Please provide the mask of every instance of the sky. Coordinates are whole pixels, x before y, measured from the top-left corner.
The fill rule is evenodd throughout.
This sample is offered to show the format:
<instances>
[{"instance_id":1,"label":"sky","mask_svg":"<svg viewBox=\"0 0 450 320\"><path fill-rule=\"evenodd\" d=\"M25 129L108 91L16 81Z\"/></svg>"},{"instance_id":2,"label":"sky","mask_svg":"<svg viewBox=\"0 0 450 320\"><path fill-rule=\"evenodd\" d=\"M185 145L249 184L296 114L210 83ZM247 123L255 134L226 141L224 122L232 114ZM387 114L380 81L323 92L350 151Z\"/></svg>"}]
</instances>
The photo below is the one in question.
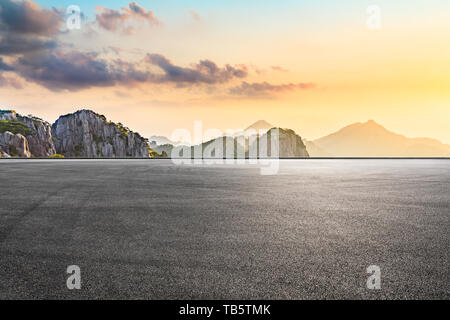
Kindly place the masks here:
<instances>
[{"instance_id":1,"label":"sky","mask_svg":"<svg viewBox=\"0 0 450 320\"><path fill-rule=\"evenodd\" d=\"M194 120L202 120L204 128L241 129L262 118L276 126L294 129L301 136L308 139L321 137L352 123L373 119L393 131L412 137L432 137L450 145L450 2L446 0L360 0L234 1L182 1L178 0L150 1L43 0L29 1L1 0L0 5L0 109L13 109L23 114L33 114L52 122L60 115L86 108L105 115L112 121L120 122L147 137L155 134L170 136L175 129L193 129ZM66 10L71 4L81 8L80 28L68 28Z\"/></svg>"}]
</instances>

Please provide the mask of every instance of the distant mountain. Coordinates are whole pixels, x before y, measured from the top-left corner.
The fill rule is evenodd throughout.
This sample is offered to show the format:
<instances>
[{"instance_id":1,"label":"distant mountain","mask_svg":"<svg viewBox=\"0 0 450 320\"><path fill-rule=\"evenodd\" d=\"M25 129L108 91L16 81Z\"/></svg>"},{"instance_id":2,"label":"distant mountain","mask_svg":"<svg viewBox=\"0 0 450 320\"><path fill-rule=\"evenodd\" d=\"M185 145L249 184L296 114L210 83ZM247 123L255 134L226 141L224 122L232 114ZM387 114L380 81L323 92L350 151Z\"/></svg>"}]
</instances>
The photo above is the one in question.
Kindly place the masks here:
<instances>
[{"instance_id":1,"label":"distant mountain","mask_svg":"<svg viewBox=\"0 0 450 320\"><path fill-rule=\"evenodd\" d=\"M236 131L233 135L233 137L237 137L242 136L248 138L252 136L261 135L265 133L269 130L275 127L266 121L264 120L259 120L251 125L245 129L240 131Z\"/></svg>"},{"instance_id":2,"label":"distant mountain","mask_svg":"<svg viewBox=\"0 0 450 320\"><path fill-rule=\"evenodd\" d=\"M309 157L309 155L301 138L292 129L272 128L259 137L255 136L251 138L241 136L239 137L224 136L204 142L201 146L202 154L204 158L221 158L225 157L229 159L238 157L253 158L263 158L276 155L272 151L271 137L275 130L278 129L279 137L279 145L278 156L282 158ZM261 148L261 141L265 141L267 144L267 153L263 152ZM191 154L194 158L195 151L198 146L193 146L191 149Z\"/></svg>"},{"instance_id":3,"label":"distant mountain","mask_svg":"<svg viewBox=\"0 0 450 320\"><path fill-rule=\"evenodd\" d=\"M310 156L304 143L301 137L292 130L290 129L286 129L278 128L279 138L279 158L307 158ZM273 128L264 135L267 135L267 141L271 141L270 137L273 132ZM266 137L262 136L263 140Z\"/></svg>"},{"instance_id":4,"label":"distant mountain","mask_svg":"<svg viewBox=\"0 0 450 320\"><path fill-rule=\"evenodd\" d=\"M176 143L172 141L171 140L164 136L151 136L149 139L150 143L152 143L158 145L162 145L169 144L173 145Z\"/></svg>"},{"instance_id":5,"label":"distant mountain","mask_svg":"<svg viewBox=\"0 0 450 320\"><path fill-rule=\"evenodd\" d=\"M244 130L248 130L253 129L257 131L257 132L264 131L266 132L272 128L274 128L274 126L266 121L264 120L259 120L248 127Z\"/></svg>"},{"instance_id":6,"label":"distant mountain","mask_svg":"<svg viewBox=\"0 0 450 320\"><path fill-rule=\"evenodd\" d=\"M155 146L155 145L159 146L168 145L185 145L187 146L191 144L188 142L183 141L179 141L175 142L164 136L157 136L153 135L155 136L151 136L149 140L151 145Z\"/></svg>"},{"instance_id":7,"label":"distant mountain","mask_svg":"<svg viewBox=\"0 0 450 320\"><path fill-rule=\"evenodd\" d=\"M435 139L423 138L409 138L399 134L393 133L374 121L372 120L362 123L355 123L345 127L338 131L329 135L313 141L314 145L334 157L446 157L450 156L450 146L442 143ZM313 151L311 156L315 156Z\"/></svg>"},{"instance_id":8,"label":"distant mountain","mask_svg":"<svg viewBox=\"0 0 450 320\"><path fill-rule=\"evenodd\" d=\"M307 140L303 140L303 141L310 156L311 157L332 157L331 154L330 154L319 147L312 141Z\"/></svg>"},{"instance_id":9,"label":"distant mountain","mask_svg":"<svg viewBox=\"0 0 450 320\"><path fill-rule=\"evenodd\" d=\"M259 142L259 140L267 141L268 146L267 156L274 156L271 150L272 148L271 138L275 131L278 130L278 157L283 158L306 158L310 156L303 141L301 137L294 131L290 129L276 128L272 128L263 135L255 141L250 145L250 149L256 149ZM261 150L257 153L261 155Z\"/></svg>"},{"instance_id":10,"label":"distant mountain","mask_svg":"<svg viewBox=\"0 0 450 320\"><path fill-rule=\"evenodd\" d=\"M82 110L61 117L52 125L41 119L33 116L23 116L12 110L0 110L0 158L17 157L65 157L108 158L127 157L131 158L170 157L174 146L187 143L175 143L163 136L151 136L151 142L121 124L108 121L106 117L89 110ZM313 141L304 140L292 130L279 128L280 140L279 156L284 158L297 157L450 157L450 146L429 138L409 138L399 134L393 133L371 119L363 123L355 123L329 135ZM247 157L258 147L258 141L272 134L273 126L265 120L259 120L247 128L245 132L237 132L231 136L222 137L204 142L202 146L208 157L215 157L218 145L222 143L224 155L236 157L239 152ZM189 145L190 150L195 150Z\"/></svg>"},{"instance_id":11,"label":"distant mountain","mask_svg":"<svg viewBox=\"0 0 450 320\"><path fill-rule=\"evenodd\" d=\"M164 157L170 157L171 155L172 150L174 147L174 145L170 144L166 144L158 145L154 143L150 143L150 148L156 152Z\"/></svg>"}]
</instances>

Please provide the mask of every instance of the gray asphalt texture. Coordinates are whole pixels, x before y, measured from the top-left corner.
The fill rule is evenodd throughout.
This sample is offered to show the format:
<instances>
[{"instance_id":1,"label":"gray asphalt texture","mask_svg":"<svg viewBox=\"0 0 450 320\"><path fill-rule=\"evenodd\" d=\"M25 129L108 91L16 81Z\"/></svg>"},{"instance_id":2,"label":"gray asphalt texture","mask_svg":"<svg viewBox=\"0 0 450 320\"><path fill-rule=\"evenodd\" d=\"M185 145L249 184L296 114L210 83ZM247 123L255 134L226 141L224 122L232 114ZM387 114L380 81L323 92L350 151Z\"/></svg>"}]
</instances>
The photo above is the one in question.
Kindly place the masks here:
<instances>
[{"instance_id":1,"label":"gray asphalt texture","mask_svg":"<svg viewBox=\"0 0 450 320\"><path fill-rule=\"evenodd\" d=\"M263 176L256 165L175 165L168 160L0 160L0 299L352 299L450 299L450 160L282 160L278 175ZM377 264L381 269L381 290L366 289L366 267ZM68 290L66 285L68 265L81 266L82 290Z\"/></svg>"}]
</instances>

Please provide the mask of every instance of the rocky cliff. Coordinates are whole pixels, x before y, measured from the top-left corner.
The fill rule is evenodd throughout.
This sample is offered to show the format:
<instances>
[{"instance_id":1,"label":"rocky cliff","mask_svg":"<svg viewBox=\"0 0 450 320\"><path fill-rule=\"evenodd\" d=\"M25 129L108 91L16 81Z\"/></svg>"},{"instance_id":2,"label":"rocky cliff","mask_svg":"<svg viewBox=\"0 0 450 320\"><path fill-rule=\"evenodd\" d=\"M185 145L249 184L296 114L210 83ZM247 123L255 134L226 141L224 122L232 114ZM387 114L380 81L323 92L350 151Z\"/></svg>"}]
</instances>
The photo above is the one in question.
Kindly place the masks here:
<instances>
[{"instance_id":1,"label":"rocky cliff","mask_svg":"<svg viewBox=\"0 0 450 320\"><path fill-rule=\"evenodd\" d=\"M280 141L280 157L284 158L285 157L289 158L290 157L308 157L310 156L305 145L300 136L296 134L293 130L289 129L279 129Z\"/></svg>"},{"instance_id":2,"label":"rocky cliff","mask_svg":"<svg viewBox=\"0 0 450 320\"><path fill-rule=\"evenodd\" d=\"M55 139L56 151L66 157L105 158L123 158L127 157L134 158L147 158L154 155L153 151L149 146L148 141L138 134L133 132L119 123L110 122L103 116L89 110L81 110L74 113L59 117L52 127L52 134Z\"/></svg>"},{"instance_id":3,"label":"rocky cliff","mask_svg":"<svg viewBox=\"0 0 450 320\"><path fill-rule=\"evenodd\" d=\"M249 159L273 157L274 158L308 158L309 154L301 137L296 134L293 130L277 128L272 128L264 134L260 136L255 135L250 137L244 136L231 137L227 136L220 137L204 142L200 145L192 146L190 150L191 157L198 158L226 158L230 159L235 158L244 158ZM164 150L168 156L179 157L184 157L181 148L175 151L176 155L172 154L172 150L175 146L169 145L163 146L156 146L154 150ZM196 149L201 151L201 155L196 154ZM276 132L278 129L278 137L275 136ZM272 149L278 147L278 150Z\"/></svg>"},{"instance_id":4,"label":"rocky cliff","mask_svg":"<svg viewBox=\"0 0 450 320\"><path fill-rule=\"evenodd\" d=\"M309 155L305 145L302 140L302 138L298 135L291 129L273 128L260 138L264 141L267 141L269 151L267 152L270 157L272 154L270 150L271 148L271 136L275 131L273 130L278 129L279 148L278 153L278 157L283 158L297 158L295 157L305 158L309 157Z\"/></svg>"},{"instance_id":5,"label":"rocky cliff","mask_svg":"<svg viewBox=\"0 0 450 320\"><path fill-rule=\"evenodd\" d=\"M53 138L52 136L51 125L47 122L43 120L36 117L26 117L20 116L16 119L26 124L26 126L34 132L26 137L27 138L31 154L35 157L48 157L55 154L56 150Z\"/></svg>"},{"instance_id":6,"label":"rocky cliff","mask_svg":"<svg viewBox=\"0 0 450 320\"><path fill-rule=\"evenodd\" d=\"M0 110L0 132L2 135L0 139L0 143L5 157L9 155L11 156L28 157L47 157L56 153L54 142L52 137L50 124L38 118L31 116L23 116L12 110ZM14 151L16 149L18 153Z\"/></svg>"},{"instance_id":7,"label":"rocky cliff","mask_svg":"<svg viewBox=\"0 0 450 320\"><path fill-rule=\"evenodd\" d=\"M8 131L0 134L0 157L4 157L8 158L12 156L15 157L27 157L27 158L31 157L31 154L27 140L21 133L15 134Z\"/></svg>"}]
</instances>

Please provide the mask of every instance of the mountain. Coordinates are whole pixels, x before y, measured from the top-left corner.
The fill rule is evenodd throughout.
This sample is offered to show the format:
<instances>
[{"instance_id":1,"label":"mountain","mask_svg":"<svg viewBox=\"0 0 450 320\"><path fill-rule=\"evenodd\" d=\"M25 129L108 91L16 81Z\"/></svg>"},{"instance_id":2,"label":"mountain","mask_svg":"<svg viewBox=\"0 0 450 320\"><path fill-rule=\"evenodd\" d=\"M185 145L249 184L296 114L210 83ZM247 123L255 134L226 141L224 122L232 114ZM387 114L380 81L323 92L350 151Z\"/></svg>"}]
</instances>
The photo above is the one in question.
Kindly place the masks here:
<instances>
[{"instance_id":1,"label":"mountain","mask_svg":"<svg viewBox=\"0 0 450 320\"><path fill-rule=\"evenodd\" d=\"M12 110L0 110L0 158L19 157L78 157L95 158L100 157L111 158L121 157L139 158L158 157L162 156L150 148L148 140L119 123L109 122L105 117L90 110L81 110L74 113L59 117L57 121L52 125L42 119L32 116L23 116Z\"/></svg>"},{"instance_id":2,"label":"mountain","mask_svg":"<svg viewBox=\"0 0 450 320\"><path fill-rule=\"evenodd\" d=\"M301 137L295 133L295 131L290 129L286 129L278 128L279 132L279 158L298 158L296 157L304 158L308 158L309 154L305 145ZM267 141L271 140L270 136L275 128L273 128L266 133L262 138L265 139L267 135Z\"/></svg>"},{"instance_id":3,"label":"mountain","mask_svg":"<svg viewBox=\"0 0 450 320\"><path fill-rule=\"evenodd\" d=\"M149 140L151 144L160 145L173 145L176 143L172 141L171 140L164 136L151 136L149 139Z\"/></svg>"},{"instance_id":4,"label":"mountain","mask_svg":"<svg viewBox=\"0 0 450 320\"><path fill-rule=\"evenodd\" d=\"M173 142L162 136L153 136L151 142L121 124L108 121L105 117L90 110L82 110L61 117L52 125L45 121L32 115L23 116L12 110L0 110L0 158L17 157L44 157L127 158L170 157L174 146ZM279 128L280 145L279 156L283 158L300 157L450 157L450 146L430 138L409 138L399 134L393 133L371 119L363 123L355 123L325 137L312 141L304 140L292 130ZM255 130L256 134L242 132L208 141L202 144L204 154L208 157L215 157L220 148L216 147L222 143L224 155L232 157L243 154L247 157L258 147L258 141L272 136L272 125L261 119L250 126L245 130Z\"/></svg>"},{"instance_id":5,"label":"mountain","mask_svg":"<svg viewBox=\"0 0 450 320\"><path fill-rule=\"evenodd\" d=\"M450 145L443 144L437 140L426 138L409 138L399 134L393 133L374 121L370 120L363 123L355 123L345 127L338 131L322 138L313 141L314 145L334 157L446 157L450 156Z\"/></svg>"},{"instance_id":6,"label":"mountain","mask_svg":"<svg viewBox=\"0 0 450 320\"><path fill-rule=\"evenodd\" d=\"M149 140L150 142L150 146L153 148L152 146L157 146L170 145L174 146L178 145L182 145L189 146L190 144L189 142L183 141L179 141L175 142L164 136L157 136L153 135L155 136L151 136Z\"/></svg>"},{"instance_id":7,"label":"mountain","mask_svg":"<svg viewBox=\"0 0 450 320\"><path fill-rule=\"evenodd\" d=\"M90 110L81 110L74 113L59 117L52 127L52 133L56 140L55 144L57 152L69 157L77 157L96 158L100 157L111 158L124 157L137 158L147 158L151 156L153 151L149 146L148 141L136 133L125 127L120 123L115 123L108 121L105 117Z\"/></svg>"},{"instance_id":8,"label":"mountain","mask_svg":"<svg viewBox=\"0 0 450 320\"><path fill-rule=\"evenodd\" d=\"M239 137L244 136L245 138L249 138L252 136L261 135L265 133L269 130L275 126L272 125L264 120L259 120L248 127L244 130L234 132L232 136L235 137Z\"/></svg>"},{"instance_id":9,"label":"mountain","mask_svg":"<svg viewBox=\"0 0 450 320\"><path fill-rule=\"evenodd\" d=\"M277 155L272 153L272 147L271 138L277 129L278 131L278 143L279 141L278 150L278 157L283 158L308 158L309 156L308 152L304 143L302 139L295 131L290 129L276 128L272 128L263 135L255 140L250 146L250 150L254 150L258 147L258 154L263 157L265 153L268 157ZM267 151L265 152L261 150L261 146L257 147L261 140L263 141L267 141Z\"/></svg>"},{"instance_id":10,"label":"mountain","mask_svg":"<svg viewBox=\"0 0 450 320\"><path fill-rule=\"evenodd\" d=\"M272 134L274 134L274 130L278 129L279 139L279 144L278 157L284 158L305 157L310 157L301 138L292 129L272 128L260 137L254 136L251 139L244 136L237 137L225 136L210 140L203 143L201 145L202 154L203 158L221 158L226 157L227 159L238 158L264 158L269 156L275 156L271 150L272 146L271 139ZM261 142L263 141L267 142L267 152L264 152L261 148ZM199 145L191 147L191 156L194 157L195 152Z\"/></svg>"},{"instance_id":11,"label":"mountain","mask_svg":"<svg viewBox=\"0 0 450 320\"><path fill-rule=\"evenodd\" d=\"M170 144L165 144L159 145L155 143L150 143L150 148L155 152L163 156L164 157L170 157L171 155L172 150L174 147L174 145Z\"/></svg>"},{"instance_id":12,"label":"mountain","mask_svg":"<svg viewBox=\"0 0 450 320\"><path fill-rule=\"evenodd\" d=\"M23 135L19 133L15 134L10 132L11 131L7 131L0 134L0 158L9 158L10 156L25 157L29 158L31 155L27 139Z\"/></svg>"},{"instance_id":13,"label":"mountain","mask_svg":"<svg viewBox=\"0 0 450 320\"><path fill-rule=\"evenodd\" d=\"M23 116L17 113L13 110L0 110L0 148L4 157L10 155L24 157L48 157L56 153L54 142L51 131L51 125L42 119L32 116Z\"/></svg>"},{"instance_id":14,"label":"mountain","mask_svg":"<svg viewBox=\"0 0 450 320\"><path fill-rule=\"evenodd\" d=\"M313 141L305 140L303 141L310 156L311 157L323 157L321 158L328 157L333 157L329 153L325 151L321 148L316 145Z\"/></svg>"},{"instance_id":15,"label":"mountain","mask_svg":"<svg viewBox=\"0 0 450 320\"><path fill-rule=\"evenodd\" d=\"M253 129L254 130L257 132L264 131L266 132L275 126L272 125L264 120L259 120L251 125L245 129L245 131Z\"/></svg>"}]
</instances>

